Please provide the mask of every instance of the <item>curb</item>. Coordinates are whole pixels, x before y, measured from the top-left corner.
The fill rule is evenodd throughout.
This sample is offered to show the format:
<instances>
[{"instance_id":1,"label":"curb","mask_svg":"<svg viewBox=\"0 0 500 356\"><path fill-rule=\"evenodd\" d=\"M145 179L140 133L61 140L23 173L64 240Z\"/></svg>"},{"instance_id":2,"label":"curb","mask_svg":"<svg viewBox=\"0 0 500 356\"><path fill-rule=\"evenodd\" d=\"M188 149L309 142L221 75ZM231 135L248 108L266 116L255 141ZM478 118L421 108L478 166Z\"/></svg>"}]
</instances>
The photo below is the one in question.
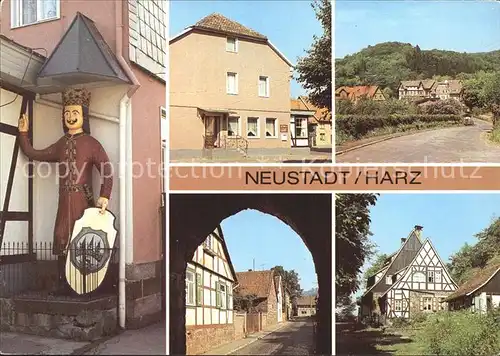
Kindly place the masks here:
<instances>
[{"instance_id":1,"label":"curb","mask_svg":"<svg viewBox=\"0 0 500 356\"><path fill-rule=\"evenodd\" d=\"M224 354L225 355L229 355L243 348L248 346L261 339L278 330L284 327L290 323L283 323L282 325L275 329L269 331L262 335L243 345L239 346Z\"/></svg>"}]
</instances>

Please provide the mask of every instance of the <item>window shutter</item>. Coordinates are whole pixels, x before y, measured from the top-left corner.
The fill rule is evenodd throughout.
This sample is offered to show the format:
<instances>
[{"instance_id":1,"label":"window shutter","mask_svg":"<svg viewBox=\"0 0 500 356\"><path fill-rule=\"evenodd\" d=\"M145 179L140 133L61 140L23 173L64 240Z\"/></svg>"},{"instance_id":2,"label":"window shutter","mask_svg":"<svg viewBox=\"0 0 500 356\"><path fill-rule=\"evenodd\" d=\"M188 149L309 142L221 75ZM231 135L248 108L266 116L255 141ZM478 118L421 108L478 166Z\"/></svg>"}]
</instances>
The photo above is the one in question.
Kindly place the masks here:
<instances>
[{"instance_id":1,"label":"window shutter","mask_svg":"<svg viewBox=\"0 0 500 356\"><path fill-rule=\"evenodd\" d=\"M203 290L202 275L198 273L196 275L196 302L197 306L201 306L203 303Z\"/></svg>"},{"instance_id":2,"label":"window shutter","mask_svg":"<svg viewBox=\"0 0 500 356\"><path fill-rule=\"evenodd\" d=\"M221 299L220 286L219 282L217 282L215 283L216 291L216 307L219 308L221 307Z\"/></svg>"},{"instance_id":3,"label":"window shutter","mask_svg":"<svg viewBox=\"0 0 500 356\"><path fill-rule=\"evenodd\" d=\"M423 311L423 297L420 297L420 311Z\"/></svg>"},{"instance_id":4,"label":"window shutter","mask_svg":"<svg viewBox=\"0 0 500 356\"><path fill-rule=\"evenodd\" d=\"M226 310L229 310L230 308L230 299L231 295L229 293L229 285L226 284Z\"/></svg>"}]
</instances>

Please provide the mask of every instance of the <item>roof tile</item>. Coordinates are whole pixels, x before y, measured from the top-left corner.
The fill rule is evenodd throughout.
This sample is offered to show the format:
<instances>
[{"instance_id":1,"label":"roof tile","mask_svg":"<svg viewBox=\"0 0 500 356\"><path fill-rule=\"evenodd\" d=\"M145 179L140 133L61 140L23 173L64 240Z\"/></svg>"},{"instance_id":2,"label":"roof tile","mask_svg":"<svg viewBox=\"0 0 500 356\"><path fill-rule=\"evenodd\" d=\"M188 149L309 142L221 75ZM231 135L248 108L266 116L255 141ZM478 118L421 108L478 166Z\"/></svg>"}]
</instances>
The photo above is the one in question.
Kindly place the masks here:
<instances>
[{"instance_id":1,"label":"roof tile","mask_svg":"<svg viewBox=\"0 0 500 356\"><path fill-rule=\"evenodd\" d=\"M201 29L206 29L223 33L228 33L245 36L266 40L267 40L267 37L249 28L222 15L217 13L213 13L205 17L196 23L193 27Z\"/></svg>"},{"instance_id":2,"label":"roof tile","mask_svg":"<svg viewBox=\"0 0 500 356\"><path fill-rule=\"evenodd\" d=\"M239 294L243 296L250 295L255 295L259 298L268 298L273 279L273 270L267 270L265 271L256 271L238 272L236 273L237 279L239 284L237 288Z\"/></svg>"},{"instance_id":3,"label":"roof tile","mask_svg":"<svg viewBox=\"0 0 500 356\"><path fill-rule=\"evenodd\" d=\"M473 278L467 281L463 284L453 293L448 296L444 301L449 301L466 295L481 286L493 276L500 271L500 263L494 264L483 269L478 271Z\"/></svg>"}]
</instances>

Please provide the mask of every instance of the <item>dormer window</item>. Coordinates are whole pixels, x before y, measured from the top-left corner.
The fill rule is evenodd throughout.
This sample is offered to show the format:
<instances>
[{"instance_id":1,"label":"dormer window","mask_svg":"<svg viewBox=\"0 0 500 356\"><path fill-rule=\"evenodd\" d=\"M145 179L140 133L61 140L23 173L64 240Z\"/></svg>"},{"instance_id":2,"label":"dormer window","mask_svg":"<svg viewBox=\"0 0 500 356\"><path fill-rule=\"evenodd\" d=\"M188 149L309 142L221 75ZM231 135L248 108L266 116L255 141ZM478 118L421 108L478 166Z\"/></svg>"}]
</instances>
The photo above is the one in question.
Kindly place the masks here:
<instances>
[{"instance_id":1,"label":"dormer window","mask_svg":"<svg viewBox=\"0 0 500 356\"><path fill-rule=\"evenodd\" d=\"M229 37L227 38L226 47L226 51L229 52L237 53L238 51L238 42L237 38L233 37Z\"/></svg>"},{"instance_id":2,"label":"dormer window","mask_svg":"<svg viewBox=\"0 0 500 356\"><path fill-rule=\"evenodd\" d=\"M388 285L392 285L392 275L387 275L386 278L386 284Z\"/></svg>"}]
</instances>

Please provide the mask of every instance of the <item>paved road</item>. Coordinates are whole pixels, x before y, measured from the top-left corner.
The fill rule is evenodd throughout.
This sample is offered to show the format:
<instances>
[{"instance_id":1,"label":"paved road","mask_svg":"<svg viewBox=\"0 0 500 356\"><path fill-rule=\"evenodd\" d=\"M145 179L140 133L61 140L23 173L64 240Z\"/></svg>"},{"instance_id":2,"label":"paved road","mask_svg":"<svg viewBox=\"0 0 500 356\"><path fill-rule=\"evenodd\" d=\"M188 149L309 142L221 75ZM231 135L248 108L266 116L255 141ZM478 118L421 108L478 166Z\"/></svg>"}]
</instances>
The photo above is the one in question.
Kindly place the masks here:
<instances>
[{"instance_id":1,"label":"paved road","mask_svg":"<svg viewBox=\"0 0 500 356\"><path fill-rule=\"evenodd\" d=\"M343 163L463 163L478 163L482 162L495 163L500 162L500 147L487 143L485 135L491 128L492 124L479 120L475 120L476 125L462 127L441 129L413 134L392 139L358 149L336 156L336 162Z\"/></svg>"},{"instance_id":2,"label":"paved road","mask_svg":"<svg viewBox=\"0 0 500 356\"><path fill-rule=\"evenodd\" d=\"M313 330L312 321L308 320L306 321L298 321L292 322L288 325L272 333L231 354L233 355L310 355L313 351Z\"/></svg>"}]
</instances>

